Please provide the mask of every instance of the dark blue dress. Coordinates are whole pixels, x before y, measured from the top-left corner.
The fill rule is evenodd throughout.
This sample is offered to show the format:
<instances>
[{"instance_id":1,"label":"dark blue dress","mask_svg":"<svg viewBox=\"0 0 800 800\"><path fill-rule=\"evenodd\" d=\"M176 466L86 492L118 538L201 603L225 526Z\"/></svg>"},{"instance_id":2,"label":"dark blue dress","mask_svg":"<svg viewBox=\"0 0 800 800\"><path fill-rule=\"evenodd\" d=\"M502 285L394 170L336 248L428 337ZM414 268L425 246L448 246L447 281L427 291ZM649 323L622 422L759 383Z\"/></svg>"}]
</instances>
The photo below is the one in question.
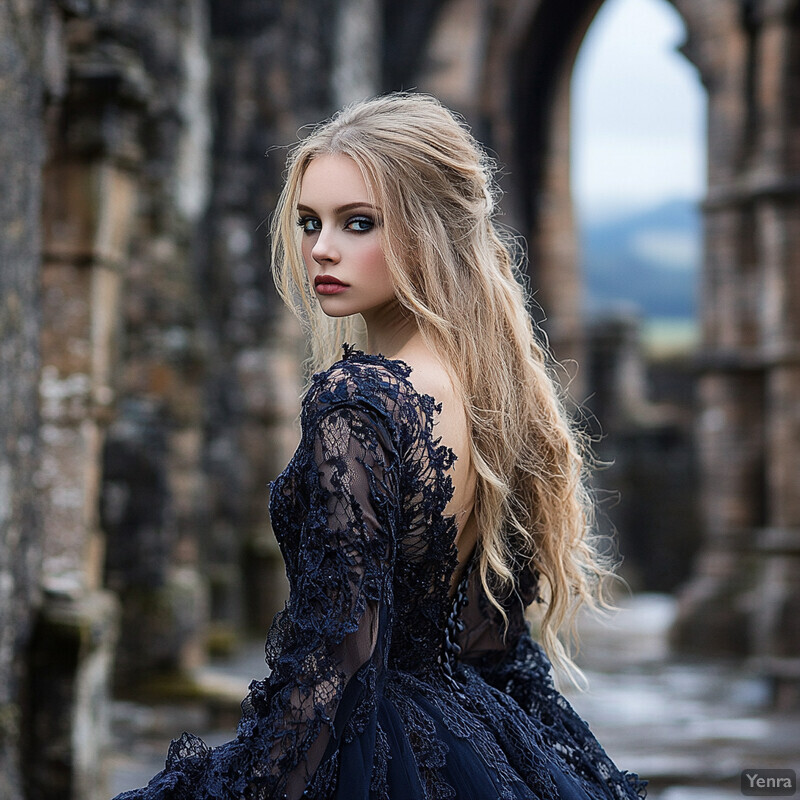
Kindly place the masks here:
<instances>
[{"instance_id":1,"label":"dark blue dress","mask_svg":"<svg viewBox=\"0 0 800 800\"><path fill-rule=\"evenodd\" d=\"M548 659L529 635L523 608L536 598L536 574L519 574L517 601L506 604L511 626L504 641L499 615L489 603L471 563L458 567L455 520L442 513L454 490L448 472L456 456L433 436L434 400L418 394L408 379L410 368L401 361L370 355L346 346L343 359L315 377L302 408L302 439L293 457L271 488L270 515L286 563L291 595L269 630L266 646L270 677L251 683L236 739L213 749L189 733L172 743L165 768L146 788L120 794L116 800L255 800L307 797L346 800L616 800L645 797L644 783L615 767L584 723L553 686ZM456 571L460 570L455 597L449 591Z\"/></svg>"}]
</instances>

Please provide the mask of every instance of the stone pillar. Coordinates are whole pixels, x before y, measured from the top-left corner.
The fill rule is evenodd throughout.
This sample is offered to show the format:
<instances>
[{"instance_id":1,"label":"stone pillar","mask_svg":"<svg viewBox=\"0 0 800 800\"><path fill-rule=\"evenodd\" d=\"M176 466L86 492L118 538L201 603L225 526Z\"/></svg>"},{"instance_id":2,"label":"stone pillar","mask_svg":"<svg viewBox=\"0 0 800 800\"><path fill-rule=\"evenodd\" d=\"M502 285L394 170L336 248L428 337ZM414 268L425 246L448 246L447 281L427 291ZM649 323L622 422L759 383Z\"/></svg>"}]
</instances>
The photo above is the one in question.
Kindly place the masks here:
<instances>
[{"instance_id":1,"label":"stone pillar","mask_svg":"<svg viewBox=\"0 0 800 800\"><path fill-rule=\"evenodd\" d=\"M48 112L48 157L44 171L42 298L44 324L41 337L42 368L40 381L42 456L36 484L42 499L44 603L37 623L30 664L29 735L27 739L29 796L39 798L104 798L101 754L108 740L105 715L116 630L116 601L103 587L104 539L100 526L101 456L105 431L114 411L122 283L136 199L136 174L140 153L137 137L142 107L138 75L124 59L116 62L108 50L91 50L96 33L92 19L72 17L58 20L69 64L69 80L62 97L54 97Z\"/></svg>"},{"instance_id":2,"label":"stone pillar","mask_svg":"<svg viewBox=\"0 0 800 800\"><path fill-rule=\"evenodd\" d=\"M756 603L751 620L752 652L761 669L775 678L777 704L800 707L800 189L800 182L786 177L800 175L800 115L788 98L797 95L797 72L793 67L800 56L800 19L796 3L775 3L761 15L763 63L759 87L764 124L761 172L768 181L757 199L757 222L761 232L759 253L762 271L760 335L765 373L765 526L756 533L757 567Z\"/></svg>"},{"instance_id":3,"label":"stone pillar","mask_svg":"<svg viewBox=\"0 0 800 800\"><path fill-rule=\"evenodd\" d=\"M44 18L47 4L38 1L0 4L0 231L0 451L0 798L22 798L22 768L19 740L29 721L24 709L22 689L29 638L39 594L41 532L38 511L39 490L35 484L39 443L38 377L41 312L38 294L40 251L41 167L44 155L43 96L46 84L43 55Z\"/></svg>"},{"instance_id":4,"label":"stone pillar","mask_svg":"<svg viewBox=\"0 0 800 800\"><path fill-rule=\"evenodd\" d=\"M114 594L99 591L67 592L60 588L45 593L45 600L33 633L28 682L30 717L23 740L27 772L25 797L33 800L105 800L108 796L103 755L109 743L109 688L119 612Z\"/></svg>"},{"instance_id":5,"label":"stone pillar","mask_svg":"<svg viewBox=\"0 0 800 800\"><path fill-rule=\"evenodd\" d=\"M366 99L377 93L379 86L381 33L380 18L381 8L378 0L341 0L336 15L337 24L332 51L333 70L332 83L335 107L339 108L350 102Z\"/></svg>"},{"instance_id":6,"label":"stone pillar","mask_svg":"<svg viewBox=\"0 0 800 800\"><path fill-rule=\"evenodd\" d=\"M687 401L686 387L692 372L687 356L674 360L646 359L641 340L641 321L634 314L622 312L593 318L587 326L585 359L582 365L586 383L592 387L591 398L586 402L588 427L595 440L595 454L601 467L592 478L599 503L598 528L621 553L620 573L633 590L671 591L688 576L688 561L696 546L698 530L696 507L697 479L691 421L691 403Z\"/></svg>"},{"instance_id":7,"label":"stone pillar","mask_svg":"<svg viewBox=\"0 0 800 800\"><path fill-rule=\"evenodd\" d=\"M442 8L431 31L426 58L419 58L416 64L417 72L408 82L419 86L420 90L432 93L449 107L464 115L478 136L483 136L480 130L483 111L482 102L482 81L490 38L487 34L491 20L491 10L489 5L481 0L450 0Z\"/></svg>"},{"instance_id":8,"label":"stone pillar","mask_svg":"<svg viewBox=\"0 0 800 800\"><path fill-rule=\"evenodd\" d=\"M127 164L115 163L113 158L96 159L54 148L45 170L45 256L41 282L45 323L42 338L42 371L40 387L45 451L40 475L47 499L44 505L45 549L45 573L51 588L63 587L69 590L98 589L102 583L104 547L98 519L101 453L104 431L111 417L115 397L113 368L116 354L123 263L129 238L136 184Z\"/></svg>"},{"instance_id":9,"label":"stone pillar","mask_svg":"<svg viewBox=\"0 0 800 800\"><path fill-rule=\"evenodd\" d=\"M587 391L579 366L585 354L579 248L571 196L570 177L570 83L575 59L585 34L603 0L580 0L567 14L558 3L538 0L530 3L501 2L490 23L486 65L482 77L482 102L491 146L496 149L508 174L503 181L509 190L504 205L509 223L527 236L529 244L528 273L535 303L534 318L541 324L556 359L563 364L559 377L573 398L581 402Z\"/></svg>"},{"instance_id":10,"label":"stone pillar","mask_svg":"<svg viewBox=\"0 0 800 800\"><path fill-rule=\"evenodd\" d=\"M797 65L800 54L800 6L795 2L774 2L764 13L764 64L761 80L762 109L765 115L764 158L772 178L772 191L765 193L758 212L763 233L762 264L764 269L761 329L765 362L768 367L766 387L766 496L768 511L765 528L757 533L757 547L761 559L755 609L752 619L753 651L763 671L775 678L777 704L800 707L800 254L800 114L797 107Z\"/></svg>"},{"instance_id":11,"label":"stone pillar","mask_svg":"<svg viewBox=\"0 0 800 800\"><path fill-rule=\"evenodd\" d=\"M748 553L748 535L760 523L763 458L763 408L761 404L762 373L752 355L756 339L755 294L758 274L749 207L732 201L730 190L737 180L750 143L746 122L748 115L748 65L755 53L738 10L732 5L724 10L709 2L695 3L677 2L691 33L683 51L697 66L708 93L708 197L704 206L704 259L701 300L702 337L698 386L699 409L697 432L700 466L701 522L705 537L691 579L679 593L678 619L672 630L673 643L680 649L703 653L747 653L748 599L753 580L751 559Z\"/></svg>"},{"instance_id":12,"label":"stone pillar","mask_svg":"<svg viewBox=\"0 0 800 800\"><path fill-rule=\"evenodd\" d=\"M120 595L123 616L115 679L119 694L191 683L191 671L206 660L208 637L208 581L203 562L203 544L210 524L203 450L205 433L204 384L207 366L207 333L202 323L210 301L203 297L198 266L198 235L208 203L211 165L210 70L208 8L204 0L177 0L167 3L153 1L134 4L121 4L106 20L120 42L133 40L143 78L145 110L139 136L141 155L139 202L133 219L120 326L123 333L118 380L119 402L103 454L103 492L101 512L108 543L106 565L107 585Z\"/></svg>"},{"instance_id":13,"label":"stone pillar","mask_svg":"<svg viewBox=\"0 0 800 800\"><path fill-rule=\"evenodd\" d=\"M570 82L574 60L580 40L571 47L572 52L564 61L564 67L555 79L556 84L548 124L546 144L548 155L542 164L541 184L536 187L534 226L529 235L532 288L536 305L541 307L541 315L537 314L556 358L562 365L563 373L558 376L573 398L580 402L585 394L584 376L579 369L585 354L583 319L583 297L579 247L571 194L570 173Z\"/></svg>"},{"instance_id":14,"label":"stone pillar","mask_svg":"<svg viewBox=\"0 0 800 800\"><path fill-rule=\"evenodd\" d=\"M705 217L706 266L704 273L704 338L698 392L700 414L697 423L698 448L701 471L701 515L705 539L692 580L680 593L678 619L673 630L674 643L683 649L713 653L745 655L749 650L748 619L752 609L749 600L755 578L752 551L753 532L763 521L764 449L763 369L754 354L757 316L755 302L758 274L752 239L755 233L746 209L706 206Z\"/></svg>"},{"instance_id":15,"label":"stone pillar","mask_svg":"<svg viewBox=\"0 0 800 800\"><path fill-rule=\"evenodd\" d=\"M733 652L753 655L761 670L775 679L779 703L800 703L800 512L797 487L800 483L798 392L800 388L800 186L795 177L800 171L800 121L794 101L800 38L796 0L779 0L728 8L723 16L719 6L706 1L706 25L711 18L707 10L716 8L715 36L697 37L689 53L700 67L710 92L709 149L709 193L706 205L706 260L704 274L704 341L700 428L706 538L695 576L682 594L674 637L677 644L697 652ZM686 4L689 15L703 10Z\"/></svg>"},{"instance_id":16,"label":"stone pillar","mask_svg":"<svg viewBox=\"0 0 800 800\"><path fill-rule=\"evenodd\" d=\"M282 181L287 146L296 140L299 129L333 113L338 105L377 92L380 12L377 0L354 0L297 5L270 0L257 4L233 4L215 0L210 4L213 63L213 108L217 122L213 182L202 261L203 291L209 298L208 438L205 458L209 468L210 528L205 544L209 567L215 639L221 645L243 623L262 636L285 597L284 567L268 518L268 482L286 465L298 441L297 416L302 385L303 339L299 326L287 314L273 287L269 267L266 221L273 210Z\"/></svg>"},{"instance_id":17,"label":"stone pillar","mask_svg":"<svg viewBox=\"0 0 800 800\"><path fill-rule=\"evenodd\" d=\"M588 382L594 390L591 406L592 413L600 423L597 434L619 431L642 423L648 412L648 401L646 388L646 370L641 338L641 321L637 315L622 312L602 316L592 320L588 327L586 369Z\"/></svg>"}]
</instances>

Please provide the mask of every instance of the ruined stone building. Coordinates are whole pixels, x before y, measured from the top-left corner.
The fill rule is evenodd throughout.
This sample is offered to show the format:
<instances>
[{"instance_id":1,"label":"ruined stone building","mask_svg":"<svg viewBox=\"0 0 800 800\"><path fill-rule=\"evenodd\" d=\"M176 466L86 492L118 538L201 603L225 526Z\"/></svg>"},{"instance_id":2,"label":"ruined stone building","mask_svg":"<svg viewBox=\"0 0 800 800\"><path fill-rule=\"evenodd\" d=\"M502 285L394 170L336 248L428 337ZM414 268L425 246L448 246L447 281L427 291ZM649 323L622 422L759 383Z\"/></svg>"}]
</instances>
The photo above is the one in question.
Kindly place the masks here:
<instances>
[{"instance_id":1,"label":"ruined stone building","mask_svg":"<svg viewBox=\"0 0 800 800\"><path fill-rule=\"evenodd\" d=\"M266 485L284 465L296 443L303 344L270 285L265 224L278 192L285 152L298 130L352 99L399 87L431 91L463 114L504 166L505 222L528 236L531 280L547 313L546 330L558 357L580 359L590 350L581 310L577 247L569 191L569 81L577 49L602 0L320 0L310 3L264 0L10 0L0 3L0 509L0 798L103 798L100 768L107 697L112 688L123 694L155 675L179 675L248 628L264 631L282 595L281 567L266 513ZM673 0L689 34L683 49L708 91L708 193L703 205L705 245L695 427L699 457L700 553L681 596L674 641L681 648L753 658L789 701L800 680L800 174L800 2L796 0Z\"/></svg>"}]
</instances>

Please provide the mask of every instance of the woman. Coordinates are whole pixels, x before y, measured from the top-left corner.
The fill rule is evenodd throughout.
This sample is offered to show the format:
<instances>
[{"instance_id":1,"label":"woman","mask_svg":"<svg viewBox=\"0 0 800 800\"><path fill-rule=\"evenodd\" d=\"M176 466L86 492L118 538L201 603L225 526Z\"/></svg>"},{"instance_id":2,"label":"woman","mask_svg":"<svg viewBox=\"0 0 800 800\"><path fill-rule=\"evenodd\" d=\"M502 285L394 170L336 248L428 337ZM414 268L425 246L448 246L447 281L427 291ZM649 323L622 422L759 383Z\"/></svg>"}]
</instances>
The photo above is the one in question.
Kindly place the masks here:
<instances>
[{"instance_id":1,"label":"woman","mask_svg":"<svg viewBox=\"0 0 800 800\"><path fill-rule=\"evenodd\" d=\"M591 507L583 482L581 456L533 331L508 246L493 225L494 200L489 163L464 125L430 96L396 94L353 105L316 129L293 152L272 228L274 274L280 293L308 328L316 372L303 401L301 442L289 465L271 486L270 514L286 563L291 596L270 629L266 646L270 677L251 683L236 741L211 749L188 733L172 744L165 769L145 788L119 798L383 798L392 800L522 798L577 800L644 797L644 784L617 769L550 680L548 659L529 634L523 611L536 599L545 605L540 637L553 659L574 667L557 638L581 603L593 604L606 570L587 533Z\"/></svg>"}]
</instances>

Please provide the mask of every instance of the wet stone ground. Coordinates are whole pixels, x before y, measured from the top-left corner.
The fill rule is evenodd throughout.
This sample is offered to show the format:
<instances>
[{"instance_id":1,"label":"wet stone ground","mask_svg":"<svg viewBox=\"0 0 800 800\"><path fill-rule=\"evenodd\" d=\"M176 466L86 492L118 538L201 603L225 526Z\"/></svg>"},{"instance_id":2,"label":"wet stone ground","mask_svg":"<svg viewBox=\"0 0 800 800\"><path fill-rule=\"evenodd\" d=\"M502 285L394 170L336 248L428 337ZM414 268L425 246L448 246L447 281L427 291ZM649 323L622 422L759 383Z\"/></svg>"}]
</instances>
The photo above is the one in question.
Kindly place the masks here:
<instances>
[{"instance_id":1,"label":"wet stone ground","mask_svg":"<svg viewBox=\"0 0 800 800\"><path fill-rule=\"evenodd\" d=\"M581 626L582 645L579 660L589 680L589 689L582 694L565 687L564 692L617 764L650 780L650 800L730 800L741 798L740 775L744 768L790 768L800 772L800 713L779 713L770 709L768 682L738 663L719 661L690 662L669 656L665 635L674 614L674 601L666 595L641 594L619 602L620 612L604 622L585 620ZM186 705L162 705L154 708L123 701L112 704L113 750L107 762L111 795L145 783L162 767L170 739L189 729L213 745L234 737L239 705L251 678L264 676L263 644L253 642L235 658L205 667L196 678L207 690L209 702Z\"/></svg>"},{"instance_id":2,"label":"wet stone ground","mask_svg":"<svg viewBox=\"0 0 800 800\"><path fill-rule=\"evenodd\" d=\"M640 594L619 603L621 611L604 624L593 620L582 623L582 663L591 683L588 693L564 691L578 712L587 720L598 739L620 767L634 771L650 781L648 797L658 800L730 800L743 797L740 786L741 771L746 768L800 768L800 711L782 714L771 710L769 682L740 663L717 660L693 662L670 657L665 636L675 614L674 600L666 595Z\"/></svg>"}]
</instances>

